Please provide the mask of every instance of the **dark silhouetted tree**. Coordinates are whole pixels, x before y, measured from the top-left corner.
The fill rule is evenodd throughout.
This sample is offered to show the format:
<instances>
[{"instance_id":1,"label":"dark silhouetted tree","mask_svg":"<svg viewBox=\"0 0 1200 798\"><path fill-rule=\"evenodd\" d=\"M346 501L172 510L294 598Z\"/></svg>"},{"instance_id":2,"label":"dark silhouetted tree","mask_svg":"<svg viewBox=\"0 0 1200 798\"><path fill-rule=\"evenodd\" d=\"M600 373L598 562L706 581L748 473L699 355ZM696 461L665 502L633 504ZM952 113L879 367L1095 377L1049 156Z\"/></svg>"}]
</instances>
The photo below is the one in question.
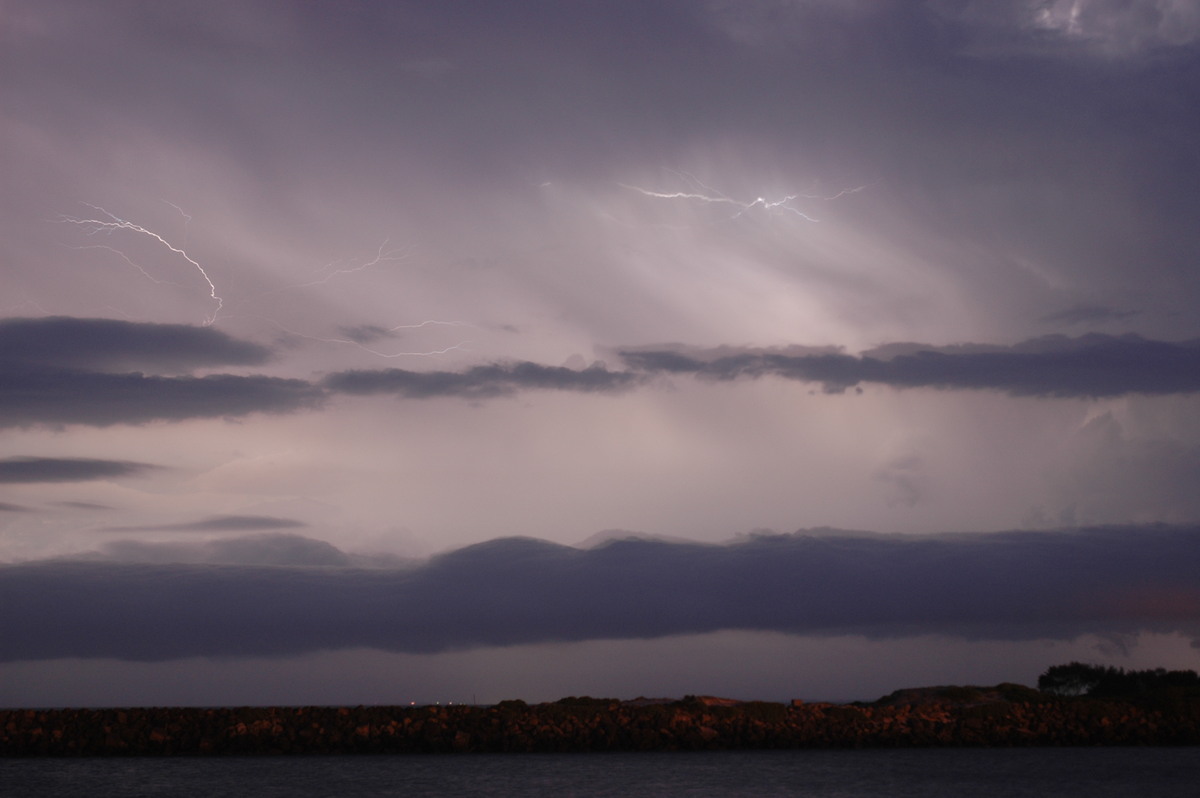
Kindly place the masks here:
<instances>
[{"instance_id":1,"label":"dark silhouetted tree","mask_svg":"<svg viewBox=\"0 0 1200 798\"><path fill-rule=\"evenodd\" d=\"M1038 678L1038 688L1043 691L1066 696L1087 695L1093 697L1121 697L1139 695L1171 688L1200 688L1200 675L1190 670L1179 670L1169 671L1163 668L1127 671L1121 668L1092 665L1076 662L1051 667Z\"/></svg>"},{"instance_id":2,"label":"dark silhouetted tree","mask_svg":"<svg viewBox=\"0 0 1200 798\"><path fill-rule=\"evenodd\" d=\"M1099 684L1104 673L1105 668L1072 661L1068 664L1052 666L1039 676L1037 685L1040 690L1060 695L1071 696L1086 694Z\"/></svg>"}]
</instances>

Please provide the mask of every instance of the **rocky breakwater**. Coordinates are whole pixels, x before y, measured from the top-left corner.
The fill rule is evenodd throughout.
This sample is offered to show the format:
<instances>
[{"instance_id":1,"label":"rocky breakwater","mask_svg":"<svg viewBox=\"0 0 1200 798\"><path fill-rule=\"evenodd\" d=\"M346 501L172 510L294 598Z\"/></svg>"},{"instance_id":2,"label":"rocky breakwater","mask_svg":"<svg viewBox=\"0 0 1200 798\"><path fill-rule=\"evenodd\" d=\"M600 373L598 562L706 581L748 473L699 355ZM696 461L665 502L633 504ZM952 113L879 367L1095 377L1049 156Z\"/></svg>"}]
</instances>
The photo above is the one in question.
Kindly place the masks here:
<instances>
[{"instance_id":1,"label":"rocky breakwater","mask_svg":"<svg viewBox=\"0 0 1200 798\"><path fill-rule=\"evenodd\" d=\"M691 697L678 701L634 701L576 698L535 705L509 700L494 706L172 708L0 710L0 755L23 756L512 752L551 752L866 747L1200 744L1200 701L1193 698L1144 702L1049 696L1015 684L992 688L951 687L899 692L871 704L737 702Z\"/></svg>"}]
</instances>

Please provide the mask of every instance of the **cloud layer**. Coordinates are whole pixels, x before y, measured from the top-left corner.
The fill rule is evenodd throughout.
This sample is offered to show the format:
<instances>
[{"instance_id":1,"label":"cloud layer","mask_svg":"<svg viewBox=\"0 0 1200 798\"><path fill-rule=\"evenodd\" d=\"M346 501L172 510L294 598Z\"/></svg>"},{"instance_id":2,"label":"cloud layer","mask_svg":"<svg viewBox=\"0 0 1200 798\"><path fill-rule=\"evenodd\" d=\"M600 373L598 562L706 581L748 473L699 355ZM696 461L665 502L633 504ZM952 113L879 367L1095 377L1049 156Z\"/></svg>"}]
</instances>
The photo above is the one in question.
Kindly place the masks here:
<instances>
[{"instance_id":1,"label":"cloud layer","mask_svg":"<svg viewBox=\"0 0 1200 798\"><path fill-rule=\"evenodd\" d=\"M40 318L0 318L0 364L7 368L66 369L106 372L144 370L161 373L180 373L203 367L238 365L259 365L269 360L270 352L266 347L234 338L216 328L179 324L163 324L106 319L55 316Z\"/></svg>"},{"instance_id":2,"label":"cloud layer","mask_svg":"<svg viewBox=\"0 0 1200 798\"><path fill-rule=\"evenodd\" d=\"M243 416L253 413L287 413L319 406L324 397L321 391L304 380L260 376L212 375L201 377L171 377L149 376L138 373L114 374L61 370L19 370L0 372L0 427L42 424L81 424L93 426Z\"/></svg>"},{"instance_id":3,"label":"cloud layer","mask_svg":"<svg viewBox=\"0 0 1200 798\"><path fill-rule=\"evenodd\" d=\"M126 476L135 476L157 468L153 465L137 462L81 458L12 457L0 460L0 484L9 483L74 482L107 479Z\"/></svg>"},{"instance_id":4,"label":"cloud layer","mask_svg":"<svg viewBox=\"0 0 1200 798\"><path fill-rule=\"evenodd\" d=\"M723 352L714 357L669 350L623 351L622 358L634 368L649 372L688 374L715 380L749 379L772 376L821 384L827 392L840 392L864 382L900 388L931 388L947 390L995 390L1018 396L1093 398L1137 394L1191 393L1200 390L1200 339L1178 343L1147 340L1135 335L1117 336L1091 334L1075 338L1056 336L1034 339L1011 347L970 345L954 347L935 347L913 344L892 344L858 356L830 353L793 355L765 351Z\"/></svg>"},{"instance_id":5,"label":"cloud layer","mask_svg":"<svg viewBox=\"0 0 1200 798\"><path fill-rule=\"evenodd\" d=\"M195 418L237 417L257 412L292 412L319 406L324 393L303 380L252 375L216 374L195 377L186 373L202 367L261 364L269 358L268 348L234 338L211 327L131 322L58 316L40 319L0 319L0 427L67 424L102 426L153 421L179 421ZM135 368L151 369L155 374L126 370Z\"/></svg>"},{"instance_id":6,"label":"cloud layer","mask_svg":"<svg viewBox=\"0 0 1200 798\"><path fill-rule=\"evenodd\" d=\"M1108 634L1143 631L1200 633L1200 527L1099 527L1080 531L905 537L830 533L754 536L723 546L626 539L583 550L530 539L501 539L451 552L410 570L43 561L0 568L0 660L78 657L158 660L192 656L285 655L358 646L408 653L553 641L659 637L729 629L766 630L808 635L860 634L878 638L940 634L980 640L1069 639L1085 633Z\"/></svg>"},{"instance_id":7,"label":"cloud layer","mask_svg":"<svg viewBox=\"0 0 1200 798\"><path fill-rule=\"evenodd\" d=\"M0 427L45 424L105 425L296 412L321 407L330 394L362 395L381 394L419 400L455 397L477 400L506 396L533 389L612 394L634 388L655 375L687 374L721 382L774 376L821 385L826 392L836 393L869 382L893 387L1001 391L1012 395L1077 398L1193 393L1200 390L1200 341L1166 342L1129 335L1046 336L1011 346L888 344L856 356L828 348L749 349L639 348L619 352L628 370L610 370L601 361L581 370L520 360L477 365L461 370L358 369L332 373L320 380L229 374L168 376L116 369L139 364L170 372L187 372L202 366L260 364L269 357L269 349L204 327L58 317L0 321Z\"/></svg>"}]
</instances>

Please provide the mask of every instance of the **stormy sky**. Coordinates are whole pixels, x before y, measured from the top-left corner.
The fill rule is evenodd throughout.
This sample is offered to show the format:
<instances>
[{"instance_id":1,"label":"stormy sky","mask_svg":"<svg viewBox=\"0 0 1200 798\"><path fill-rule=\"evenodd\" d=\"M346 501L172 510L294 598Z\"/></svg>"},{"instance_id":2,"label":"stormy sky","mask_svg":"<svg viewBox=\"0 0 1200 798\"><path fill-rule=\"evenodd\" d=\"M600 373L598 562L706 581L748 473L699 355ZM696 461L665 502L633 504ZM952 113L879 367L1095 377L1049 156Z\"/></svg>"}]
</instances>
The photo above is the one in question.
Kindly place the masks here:
<instances>
[{"instance_id":1,"label":"stormy sky","mask_svg":"<svg viewBox=\"0 0 1200 798\"><path fill-rule=\"evenodd\" d=\"M1077 658L1129 667L1200 666L1200 233L1200 4L1192 0L611 0L607 2L110 2L3 0L0 4L0 629L0 705L380 702L695 693L750 698L870 698L913 684L1029 682L1050 665Z\"/></svg>"}]
</instances>

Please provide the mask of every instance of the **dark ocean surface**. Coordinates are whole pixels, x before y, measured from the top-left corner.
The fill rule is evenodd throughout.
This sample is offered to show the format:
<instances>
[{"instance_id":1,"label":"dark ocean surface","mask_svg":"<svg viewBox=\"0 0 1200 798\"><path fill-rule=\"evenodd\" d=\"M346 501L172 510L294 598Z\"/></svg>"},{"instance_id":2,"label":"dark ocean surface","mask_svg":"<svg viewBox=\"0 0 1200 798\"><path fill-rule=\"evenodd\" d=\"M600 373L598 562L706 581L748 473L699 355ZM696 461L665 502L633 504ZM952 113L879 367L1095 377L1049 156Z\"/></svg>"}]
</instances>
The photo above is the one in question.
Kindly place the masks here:
<instances>
[{"instance_id":1,"label":"dark ocean surface","mask_svg":"<svg viewBox=\"0 0 1200 798\"><path fill-rule=\"evenodd\" d=\"M86 758L0 759L0 794L7 798L70 796L301 796L485 796L501 798L512 796L811 796L823 798L986 796L1112 796L1195 797L1200 783L1200 748L1093 748L824 750L684 753L510 754L192 758Z\"/></svg>"}]
</instances>

